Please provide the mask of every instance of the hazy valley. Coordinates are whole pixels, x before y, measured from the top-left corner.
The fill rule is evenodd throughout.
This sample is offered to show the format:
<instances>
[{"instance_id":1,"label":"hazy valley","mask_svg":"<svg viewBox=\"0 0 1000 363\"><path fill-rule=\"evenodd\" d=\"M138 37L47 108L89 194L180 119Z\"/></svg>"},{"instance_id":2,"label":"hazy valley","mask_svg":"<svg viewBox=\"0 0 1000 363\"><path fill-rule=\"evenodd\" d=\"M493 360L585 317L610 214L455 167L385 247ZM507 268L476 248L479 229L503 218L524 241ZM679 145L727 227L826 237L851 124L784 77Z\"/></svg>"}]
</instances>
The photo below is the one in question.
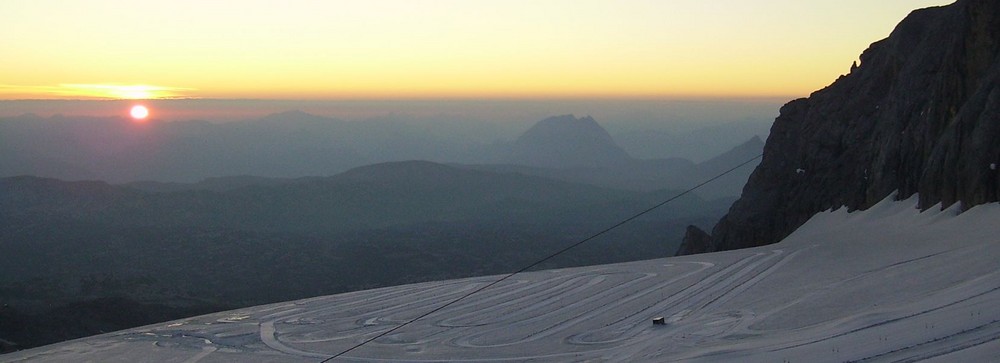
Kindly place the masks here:
<instances>
[{"instance_id":1,"label":"hazy valley","mask_svg":"<svg viewBox=\"0 0 1000 363\"><path fill-rule=\"evenodd\" d=\"M240 124L182 122L160 125L141 125L114 119L19 117L0 121L5 146L19 151L4 154L4 174L33 173L83 181L67 181L36 176L9 176L0 180L0 242L5 252L0 259L0 292L5 304L1 338L25 347L203 312L393 285L508 272L679 193L684 188L759 154L763 145L759 137L702 164L679 158L642 160L630 157L594 119L562 116L545 119L510 142L459 146L458 138L441 141L404 125L350 123L291 111ZM692 194L543 267L579 266L663 257L675 253L687 225L709 226L728 209L753 166L743 168L702 193ZM364 161L420 158L452 160L449 164L422 161L386 162L335 172ZM111 183L87 180L96 174L113 181L155 175L165 179ZM209 177L193 184L173 181L168 176ZM224 176L253 170L256 175Z\"/></svg>"}]
</instances>

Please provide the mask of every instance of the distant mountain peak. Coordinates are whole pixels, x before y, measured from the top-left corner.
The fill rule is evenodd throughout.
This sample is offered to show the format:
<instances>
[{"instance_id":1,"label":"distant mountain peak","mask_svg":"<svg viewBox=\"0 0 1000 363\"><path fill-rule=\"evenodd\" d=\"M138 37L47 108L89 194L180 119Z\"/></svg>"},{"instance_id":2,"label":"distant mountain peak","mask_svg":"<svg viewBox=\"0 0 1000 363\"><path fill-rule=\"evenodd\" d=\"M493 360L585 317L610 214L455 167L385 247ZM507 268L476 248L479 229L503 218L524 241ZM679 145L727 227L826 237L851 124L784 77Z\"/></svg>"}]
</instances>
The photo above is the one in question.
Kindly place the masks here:
<instances>
[{"instance_id":1,"label":"distant mountain peak","mask_svg":"<svg viewBox=\"0 0 1000 363\"><path fill-rule=\"evenodd\" d=\"M586 134L591 137L595 137L607 142L614 143L609 133L602 127L590 115L578 118L571 114L566 115L554 116L542 120L537 123L520 137L519 140L535 137L552 137L551 133L563 133L571 135L576 134L582 135Z\"/></svg>"},{"instance_id":2,"label":"distant mountain peak","mask_svg":"<svg viewBox=\"0 0 1000 363\"><path fill-rule=\"evenodd\" d=\"M566 114L562 115L552 116L542 120L537 124L564 123L580 123L597 124L593 117L589 115L582 117L578 118L572 114Z\"/></svg>"},{"instance_id":3,"label":"distant mountain peak","mask_svg":"<svg viewBox=\"0 0 1000 363\"><path fill-rule=\"evenodd\" d=\"M547 118L538 122L516 140L510 162L523 165L560 168L613 166L633 159L616 144L610 134L590 116L579 118L573 115L561 115Z\"/></svg>"}]
</instances>

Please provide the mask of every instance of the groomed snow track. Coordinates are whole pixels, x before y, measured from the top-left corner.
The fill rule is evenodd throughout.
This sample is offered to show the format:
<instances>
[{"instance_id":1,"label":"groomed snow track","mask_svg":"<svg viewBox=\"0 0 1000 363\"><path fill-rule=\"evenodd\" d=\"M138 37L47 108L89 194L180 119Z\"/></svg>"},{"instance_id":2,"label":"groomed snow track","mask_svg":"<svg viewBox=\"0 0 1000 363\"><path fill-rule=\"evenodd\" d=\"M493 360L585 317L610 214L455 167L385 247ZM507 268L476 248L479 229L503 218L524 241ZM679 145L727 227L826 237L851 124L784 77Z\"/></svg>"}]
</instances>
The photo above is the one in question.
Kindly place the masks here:
<instances>
[{"instance_id":1,"label":"groomed snow track","mask_svg":"<svg viewBox=\"0 0 1000 363\"><path fill-rule=\"evenodd\" d=\"M337 358L342 362L649 361L755 361L788 362L975 361L1000 356L1000 263L999 205L980 206L958 216L954 210L918 213L909 202L884 202L863 213L829 212L818 215L782 243L755 249L601 266L524 273ZM269 362L320 361L495 280L492 276L377 289L244 309L149 326L0 356L0 361L150 361L177 362L265 361ZM665 316L667 325L652 325L652 317Z\"/></svg>"}]
</instances>

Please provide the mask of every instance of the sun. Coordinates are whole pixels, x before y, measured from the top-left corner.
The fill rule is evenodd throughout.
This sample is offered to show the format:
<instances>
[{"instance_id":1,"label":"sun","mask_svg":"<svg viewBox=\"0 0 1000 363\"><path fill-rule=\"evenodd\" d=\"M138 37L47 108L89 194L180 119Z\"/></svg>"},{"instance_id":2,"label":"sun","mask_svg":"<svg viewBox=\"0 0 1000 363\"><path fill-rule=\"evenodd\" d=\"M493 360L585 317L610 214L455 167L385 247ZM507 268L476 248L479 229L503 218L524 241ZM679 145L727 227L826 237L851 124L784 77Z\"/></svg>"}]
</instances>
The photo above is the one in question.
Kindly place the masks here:
<instances>
[{"instance_id":1,"label":"sun","mask_svg":"<svg viewBox=\"0 0 1000 363\"><path fill-rule=\"evenodd\" d=\"M149 109L142 105L135 105L130 109L130 114L133 119L138 121L146 119L149 115Z\"/></svg>"}]
</instances>

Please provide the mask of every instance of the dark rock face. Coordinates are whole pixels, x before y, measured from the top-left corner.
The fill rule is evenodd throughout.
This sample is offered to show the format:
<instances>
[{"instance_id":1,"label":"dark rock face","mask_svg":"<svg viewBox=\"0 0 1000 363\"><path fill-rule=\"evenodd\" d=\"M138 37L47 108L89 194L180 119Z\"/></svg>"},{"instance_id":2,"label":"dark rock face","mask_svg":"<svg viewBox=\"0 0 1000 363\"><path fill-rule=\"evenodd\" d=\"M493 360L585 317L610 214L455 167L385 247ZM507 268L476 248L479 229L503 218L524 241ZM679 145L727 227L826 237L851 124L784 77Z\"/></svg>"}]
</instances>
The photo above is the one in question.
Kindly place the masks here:
<instances>
[{"instance_id":1,"label":"dark rock face","mask_svg":"<svg viewBox=\"0 0 1000 363\"><path fill-rule=\"evenodd\" d=\"M527 131L516 140L509 163L539 167L562 168L587 167L603 167L616 166L622 163L632 161L631 157L614 142L610 134L591 117L577 118L571 115L562 115L548 118L539 122Z\"/></svg>"},{"instance_id":2,"label":"dark rock face","mask_svg":"<svg viewBox=\"0 0 1000 363\"><path fill-rule=\"evenodd\" d=\"M965 208L998 200L1000 185L997 175L1000 162L1000 0L960 0L951 5L914 11L884 40L872 44L861 56L861 64L826 88L783 106L765 146L763 159L744 188L742 196L713 230L710 252L772 244L787 236L815 213L834 207L867 208L898 190L900 199L920 193L920 207L926 209L940 203L946 207L958 202Z\"/></svg>"},{"instance_id":3,"label":"dark rock face","mask_svg":"<svg viewBox=\"0 0 1000 363\"><path fill-rule=\"evenodd\" d=\"M689 255L709 252L711 249L711 236L696 226L690 225L687 228L681 244L678 249L677 255Z\"/></svg>"}]
</instances>

